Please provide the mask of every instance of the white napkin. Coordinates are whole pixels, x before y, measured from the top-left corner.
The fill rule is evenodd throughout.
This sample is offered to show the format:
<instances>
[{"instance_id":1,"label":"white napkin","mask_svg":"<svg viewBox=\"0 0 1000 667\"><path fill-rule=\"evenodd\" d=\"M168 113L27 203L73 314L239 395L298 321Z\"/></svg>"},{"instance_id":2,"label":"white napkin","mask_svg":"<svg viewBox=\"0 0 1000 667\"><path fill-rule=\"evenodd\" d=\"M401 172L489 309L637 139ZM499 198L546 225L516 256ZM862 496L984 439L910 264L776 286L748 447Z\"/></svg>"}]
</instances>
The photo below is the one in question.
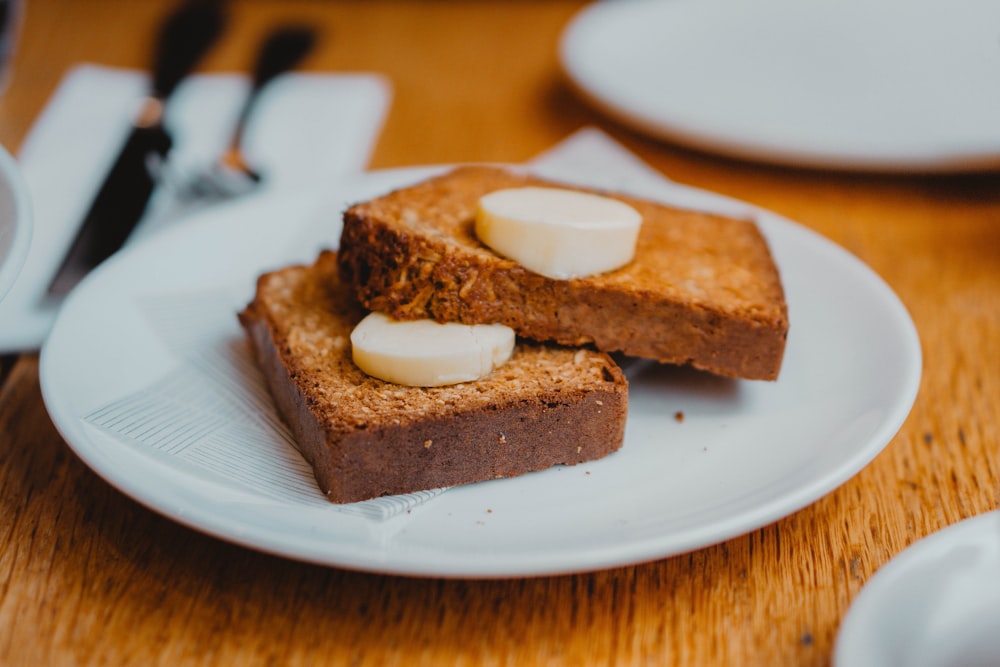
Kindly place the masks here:
<instances>
[{"instance_id":1,"label":"white napkin","mask_svg":"<svg viewBox=\"0 0 1000 667\"><path fill-rule=\"evenodd\" d=\"M577 184L608 191L631 192L635 194L646 192L649 197L662 196L665 183L670 181L597 127L586 127L579 130L555 146L537 156L530 161L530 169L536 175L556 180L571 180Z\"/></svg>"},{"instance_id":2,"label":"white napkin","mask_svg":"<svg viewBox=\"0 0 1000 667\"><path fill-rule=\"evenodd\" d=\"M664 202L676 207L716 213L733 217L751 219L756 216L756 210L748 203L714 194L707 197L705 191L672 181L650 166L598 128L584 127L551 149L541 154L528 163L532 173L558 181L566 181L603 190L627 193L635 196Z\"/></svg>"},{"instance_id":3,"label":"white napkin","mask_svg":"<svg viewBox=\"0 0 1000 667\"><path fill-rule=\"evenodd\" d=\"M18 281L0 304L0 353L37 349L45 338L58 311L59 300L49 298L45 292L90 203L127 134L133 114L146 91L147 77L144 73L87 64L70 69L31 130L18 157L34 206L34 239ZM316 188L343 174L364 170L378 136L391 99L390 85L382 77L370 74L312 74L290 73L273 82L261 98L246 133L247 152L266 170L268 189ZM194 171L211 163L226 143L250 82L239 74L207 74L190 77L183 82L168 105L168 121L175 144L170 163L180 172ZM163 193L156 193L150 203L148 213L130 242L185 216Z\"/></svg>"}]
</instances>

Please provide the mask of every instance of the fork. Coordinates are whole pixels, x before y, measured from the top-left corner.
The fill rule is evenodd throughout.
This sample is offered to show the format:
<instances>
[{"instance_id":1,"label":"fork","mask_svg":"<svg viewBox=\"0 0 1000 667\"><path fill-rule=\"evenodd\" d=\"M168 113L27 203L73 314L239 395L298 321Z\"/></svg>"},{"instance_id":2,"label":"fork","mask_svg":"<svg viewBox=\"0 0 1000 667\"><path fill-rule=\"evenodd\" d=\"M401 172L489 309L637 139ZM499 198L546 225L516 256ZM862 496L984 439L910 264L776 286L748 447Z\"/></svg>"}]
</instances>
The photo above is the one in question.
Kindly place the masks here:
<instances>
[{"instance_id":1,"label":"fork","mask_svg":"<svg viewBox=\"0 0 1000 667\"><path fill-rule=\"evenodd\" d=\"M203 171L187 178L173 178L177 197L183 201L226 199L248 193L258 186L263 180L265 175L247 159L243 145L246 128L261 94L274 79L297 66L313 47L316 41L316 33L312 28L304 26L283 26L270 33L261 46L253 72L251 87L241 109L228 144L215 163Z\"/></svg>"}]
</instances>

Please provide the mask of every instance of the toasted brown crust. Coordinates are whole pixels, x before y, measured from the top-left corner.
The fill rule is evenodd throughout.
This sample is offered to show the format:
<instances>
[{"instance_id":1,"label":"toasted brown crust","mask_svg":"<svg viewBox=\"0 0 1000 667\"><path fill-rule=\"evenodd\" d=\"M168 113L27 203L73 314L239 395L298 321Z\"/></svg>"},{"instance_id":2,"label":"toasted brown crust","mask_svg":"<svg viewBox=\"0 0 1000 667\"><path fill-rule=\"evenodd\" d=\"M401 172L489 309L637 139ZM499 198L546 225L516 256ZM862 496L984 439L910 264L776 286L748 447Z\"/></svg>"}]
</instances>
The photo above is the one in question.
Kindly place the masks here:
<instances>
[{"instance_id":1,"label":"toasted brown crust","mask_svg":"<svg viewBox=\"0 0 1000 667\"><path fill-rule=\"evenodd\" d=\"M568 345L593 344L599 349L692 366L725 376L755 379L776 379L780 370L788 327L787 309L780 279L766 242L753 222L675 208L626 196L610 195L635 207L644 216L635 259L623 269L582 279L554 280L529 271L516 262L501 257L479 242L473 229L477 200L489 191L526 185L569 187L498 168L469 166L347 209L340 249L340 273L366 307L402 318L423 318L470 323L505 323L524 337Z\"/></svg>"},{"instance_id":2,"label":"toasted brown crust","mask_svg":"<svg viewBox=\"0 0 1000 667\"><path fill-rule=\"evenodd\" d=\"M323 252L313 267L289 267L259 277L256 298L240 315L277 406L298 441L302 454L312 464L319 486L331 501L340 503L521 474L559 464L575 464L605 456L622 446L627 410L627 384L622 372L608 356L600 352L519 343L512 360L482 381L437 388L413 388L390 384L365 375L351 360L349 334L364 313L348 288L338 282L336 253Z\"/></svg>"}]
</instances>

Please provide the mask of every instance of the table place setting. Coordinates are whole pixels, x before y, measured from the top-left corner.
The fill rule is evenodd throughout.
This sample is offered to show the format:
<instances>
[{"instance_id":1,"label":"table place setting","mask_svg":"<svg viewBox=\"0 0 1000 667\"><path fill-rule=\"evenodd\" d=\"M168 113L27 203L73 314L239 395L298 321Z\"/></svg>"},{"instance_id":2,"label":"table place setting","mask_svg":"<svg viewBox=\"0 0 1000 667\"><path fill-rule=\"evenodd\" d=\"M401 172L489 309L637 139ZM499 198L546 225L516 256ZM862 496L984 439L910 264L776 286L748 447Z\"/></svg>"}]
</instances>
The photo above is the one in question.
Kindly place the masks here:
<instances>
[{"instance_id":1,"label":"table place setting","mask_svg":"<svg viewBox=\"0 0 1000 667\"><path fill-rule=\"evenodd\" d=\"M95 194L115 158L140 100L145 97L148 76L141 72L82 63L69 71L26 138L17 159L34 207L34 239L15 287L0 304L0 349L6 353L39 348L50 328L62 300L47 291ZM245 150L267 172L257 196L273 193L316 190L339 176L364 169L380 130L391 99L391 85L381 76L363 73L308 73L290 72L273 81L256 104L244 137ZM195 173L210 166L226 149L250 83L245 74L194 74L180 83L166 110L174 145L168 162L176 174ZM199 208L215 204L178 197L169 187L154 190L141 222L130 236L130 243L183 221Z\"/></svg>"},{"instance_id":2,"label":"table place setting","mask_svg":"<svg viewBox=\"0 0 1000 667\"><path fill-rule=\"evenodd\" d=\"M0 246L0 664L276 664L773 665L777 667L1000 666L1000 470L998 463L1000 324L1000 49L1000 6L989 0L851 0L822 6L788 0L572 0L550 3L187 1L80 3L57 0L1 4L19 11L0 116ZM483 203L516 183L636 208L642 252L604 273L554 277L495 245L486 232L514 238L524 210ZM365 315L387 318L409 309L456 324L471 307L509 325L510 357L457 384L406 384L361 363L352 331ZM643 355L647 338L679 347L686 356ZM434 366L412 348L384 363ZM761 342L781 341L776 363Z\"/></svg>"}]
</instances>

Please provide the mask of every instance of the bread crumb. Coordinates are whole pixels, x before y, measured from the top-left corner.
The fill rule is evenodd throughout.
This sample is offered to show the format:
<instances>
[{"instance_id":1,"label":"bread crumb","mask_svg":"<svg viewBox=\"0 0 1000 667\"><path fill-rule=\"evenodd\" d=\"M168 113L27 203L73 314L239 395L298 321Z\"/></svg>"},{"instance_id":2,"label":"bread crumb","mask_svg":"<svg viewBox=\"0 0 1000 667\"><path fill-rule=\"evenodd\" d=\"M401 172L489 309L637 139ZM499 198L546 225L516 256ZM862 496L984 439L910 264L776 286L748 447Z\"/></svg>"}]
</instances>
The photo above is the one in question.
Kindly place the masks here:
<instances>
[{"instance_id":1,"label":"bread crumb","mask_svg":"<svg viewBox=\"0 0 1000 667\"><path fill-rule=\"evenodd\" d=\"M597 405L602 406L604 405L603 401L599 400L597 400L595 401Z\"/></svg>"},{"instance_id":2,"label":"bread crumb","mask_svg":"<svg viewBox=\"0 0 1000 667\"><path fill-rule=\"evenodd\" d=\"M428 439L424 441L423 445L425 449L429 449L432 445L432 439Z\"/></svg>"},{"instance_id":3,"label":"bread crumb","mask_svg":"<svg viewBox=\"0 0 1000 667\"><path fill-rule=\"evenodd\" d=\"M683 411L677 411L674 416L675 420L679 423L683 422L684 420L685 415L684 415Z\"/></svg>"},{"instance_id":4,"label":"bread crumb","mask_svg":"<svg viewBox=\"0 0 1000 667\"><path fill-rule=\"evenodd\" d=\"M582 446L578 446L576 449L576 451L578 454L581 453L582 449Z\"/></svg>"},{"instance_id":5,"label":"bread crumb","mask_svg":"<svg viewBox=\"0 0 1000 667\"><path fill-rule=\"evenodd\" d=\"M468 299L471 291L476 283L478 276L477 271L472 271L471 275L467 281L462 284L459 290L459 297L462 299Z\"/></svg>"},{"instance_id":6,"label":"bread crumb","mask_svg":"<svg viewBox=\"0 0 1000 667\"><path fill-rule=\"evenodd\" d=\"M506 442L506 438L505 434L501 432L499 435L499 439L498 440L499 444L505 444Z\"/></svg>"}]
</instances>

